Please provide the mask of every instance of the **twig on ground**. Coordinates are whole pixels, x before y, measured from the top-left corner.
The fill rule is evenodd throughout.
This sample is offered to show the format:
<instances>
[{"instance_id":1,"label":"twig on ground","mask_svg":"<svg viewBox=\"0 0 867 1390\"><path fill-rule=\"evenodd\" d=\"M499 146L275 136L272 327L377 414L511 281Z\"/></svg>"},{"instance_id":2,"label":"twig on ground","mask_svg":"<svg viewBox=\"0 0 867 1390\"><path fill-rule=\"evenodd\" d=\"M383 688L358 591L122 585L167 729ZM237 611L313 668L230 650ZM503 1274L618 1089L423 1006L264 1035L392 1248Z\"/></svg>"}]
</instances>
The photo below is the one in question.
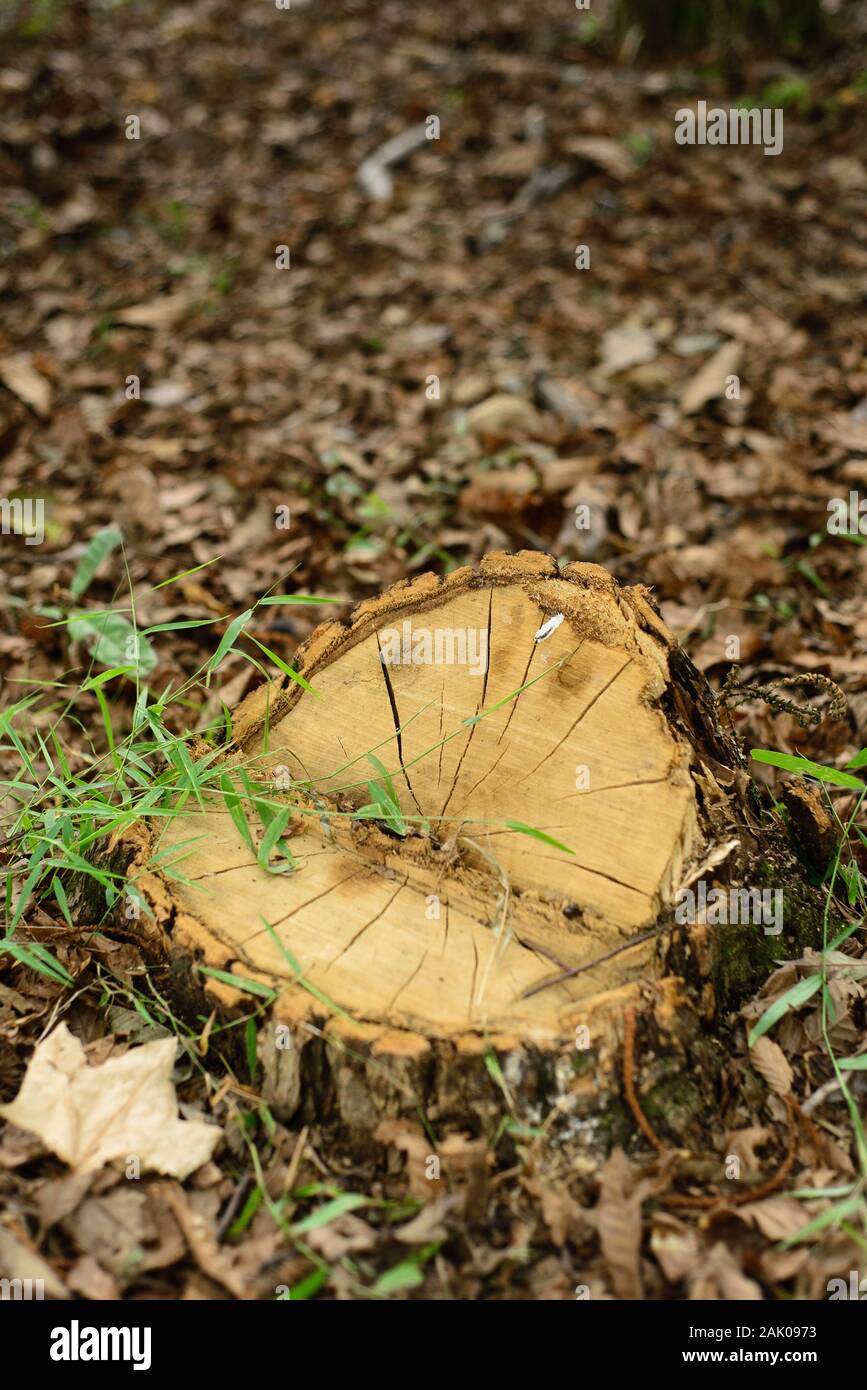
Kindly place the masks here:
<instances>
[{"instance_id":1,"label":"twig on ground","mask_svg":"<svg viewBox=\"0 0 867 1390\"><path fill-rule=\"evenodd\" d=\"M572 168L563 164L550 168L542 167L534 171L518 191L508 207L484 223L479 236L479 249L488 250L501 243L515 224L538 202L553 196L567 184L572 176Z\"/></svg>"},{"instance_id":2,"label":"twig on ground","mask_svg":"<svg viewBox=\"0 0 867 1390\"><path fill-rule=\"evenodd\" d=\"M370 198L379 201L389 201L393 192L393 182L388 168L402 160L426 142L428 129L424 122L409 128L388 140L363 161L357 172L357 180L364 193Z\"/></svg>"},{"instance_id":3,"label":"twig on ground","mask_svg":"<svg viewBox=\"0 0 867 1390\"><path fill-rule=\"evenodd\" d=\"M626 1010L623 1064L624 1089L627 1101L638 1126L656 1150L661 1153L665 1151L665 1147L656 1135L639 1102L634 1083L634 1050L636 1031L636 1015L634 1007Z\"/></svg>"},{"instance_id":4,"label":"twig on ground","mask_svg":"<svg viewBox=\"0 0 867 1390\"><path fill-rule=\"evenodd\" d=\"M814 1145L818 1146L818 1137L812 1122L794 1097L788 1094L784 1097L788 1110L788 1141L786 1155L776 1173L764 1183L754 1188L732 1195L692 1196L673 1194L662 1199L666 1205L699 1210L708 1210L723 1204L738 1206L763 1199L775 1192L784 1184L796 1160L797 1148L798 1120L802 1121ZM634 1053L636 1030L636 1012L631 1006L626 1012L623 1060L623 1077L626 1100L640 1130L658 1152L665 1153L666 1147L659 1139L642 1109L636 1092L634 1076Z\"/></svg>"},{"instance_id":5,"label":"twig on ground","mask_svg":"<svg viewBox=\"0 0 867 1390\"><path fill-rule=\"evenodd\" d=\"M790 713L802 727L819 724L826 716L821 710L806 706L800 706L776 693L779 689L800 685L811 686L830 695L831 700L827 715L829 719L839 720L845 716L847 705L846 696L836 683L821 673L805 672L783 677L766 685L744 683L741 679L741 668L735 664L729 671L723 684L716 696L718 706L728 708L742 704L752 699L760 699L776 711Z\"/></svg>"}]
</instances>

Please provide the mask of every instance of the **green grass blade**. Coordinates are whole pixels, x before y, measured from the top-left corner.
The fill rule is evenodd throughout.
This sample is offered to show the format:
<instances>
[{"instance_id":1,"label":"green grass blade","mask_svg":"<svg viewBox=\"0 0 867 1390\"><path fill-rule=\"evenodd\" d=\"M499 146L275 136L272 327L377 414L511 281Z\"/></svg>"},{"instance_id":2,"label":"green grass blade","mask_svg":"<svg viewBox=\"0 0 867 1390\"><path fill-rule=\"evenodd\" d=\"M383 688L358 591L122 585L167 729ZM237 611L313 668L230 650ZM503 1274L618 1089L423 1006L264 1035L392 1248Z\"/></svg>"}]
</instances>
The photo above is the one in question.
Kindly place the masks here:
<instances>
[{"instance_id":1,"label":"green grass blade","mask_svg":"<svg viewBox=\"0 0 867 1390\"><path fill-rule=\"evenodd\" d=\"M70 586L70 592L73 599L78 600L89 586L98 568L113 550L122 543L122 533L116 526L109 526L97 532L87 544Z\"/></svg>"}]
</instances>

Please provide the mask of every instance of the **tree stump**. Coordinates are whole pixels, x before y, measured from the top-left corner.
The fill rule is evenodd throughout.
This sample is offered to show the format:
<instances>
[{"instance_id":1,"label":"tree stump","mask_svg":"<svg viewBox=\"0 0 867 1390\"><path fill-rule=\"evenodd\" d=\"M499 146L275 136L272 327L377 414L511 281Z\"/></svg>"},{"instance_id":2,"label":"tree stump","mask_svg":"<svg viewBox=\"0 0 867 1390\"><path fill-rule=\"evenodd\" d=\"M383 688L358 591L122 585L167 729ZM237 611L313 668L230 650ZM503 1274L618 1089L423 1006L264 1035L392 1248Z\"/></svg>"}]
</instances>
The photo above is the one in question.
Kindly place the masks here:
<instances>
[{"instance_id":1,"label":"tree stump","mask_svg":"<svg viewBox=\"0 0 867 1390\"><path fill-rule=\"evenodd\" d=\"M702 1027L776 959L813 937L815 913L807 888L787 908L785 932L771 937L756 923L715 929L700 921L678 925L673 911L679 889L697 880L784 886L799 879L784 841L761 825L737 742L720 725L708 685L676 645L643 587L622 588L599 566L496 553L445 578L425 574L357 607L349 623L319 626L299 653L297 669L314 693L293 683L261 687L236 710L222 790L131 842L128 872L154 916L142 932L173 960L173 979L199 980L209 1008L249 1009L250 996L206 971L267 985L276 993L270 1023L259 1033L267 1099L284 1119L297 1111L370 1135L382 1118L422 1112L429 1121L481 1127L506 1108L523 1121L539 1120L551 1108L599 1107L604 1087L613 1081L626 1007L648 1005L655 1049L680 1049L682 1067ZM234 801L242 765L261 805ZM269 823L268 869L256 860ZM244 813L253 849L238 826Z\"/></svg>"}]
</instances>

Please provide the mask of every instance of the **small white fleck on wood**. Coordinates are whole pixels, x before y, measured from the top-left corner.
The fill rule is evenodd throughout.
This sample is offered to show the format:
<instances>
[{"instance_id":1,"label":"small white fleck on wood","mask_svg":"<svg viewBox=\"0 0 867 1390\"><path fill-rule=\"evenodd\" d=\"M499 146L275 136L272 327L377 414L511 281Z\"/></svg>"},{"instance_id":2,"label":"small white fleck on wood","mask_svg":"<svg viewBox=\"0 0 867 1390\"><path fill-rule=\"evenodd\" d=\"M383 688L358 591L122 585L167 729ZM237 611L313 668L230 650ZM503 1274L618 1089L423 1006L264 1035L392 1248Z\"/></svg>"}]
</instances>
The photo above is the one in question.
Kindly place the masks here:
<instances>
[{"instance_id":1,"label":"small white fleck on wood","mask_svg":"<svg viewBox=\"0 0 867 1390\"><path fill-rule=\"evenodd\" d=\"M564 620L564 614L558 613L547 620L539 629L535 634L534 639L537 642L547 639L560 625Z\"/></svg>"}]
</instances>

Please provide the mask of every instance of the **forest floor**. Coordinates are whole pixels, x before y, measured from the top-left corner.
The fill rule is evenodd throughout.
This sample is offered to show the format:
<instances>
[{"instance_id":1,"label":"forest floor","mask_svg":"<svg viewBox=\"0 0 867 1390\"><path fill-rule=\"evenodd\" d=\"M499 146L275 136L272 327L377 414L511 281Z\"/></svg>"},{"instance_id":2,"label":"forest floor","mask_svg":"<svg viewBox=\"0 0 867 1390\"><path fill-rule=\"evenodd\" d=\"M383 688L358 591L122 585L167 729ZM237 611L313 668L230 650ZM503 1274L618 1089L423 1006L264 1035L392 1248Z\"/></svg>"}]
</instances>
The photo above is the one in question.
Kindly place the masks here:
<instances>
[{"instance_id":1,"label":"forest floor","mask_svg":"<svg viewBox=\"0 0 867 1390\"><path fill-rule=\"evenodd\" d=\"M829 502L867 494L867 81L863 6L845 7L835 41L816 54L613 60L594 20L561 3L460 5L263 3L53 0L6 11L0 74L0 492L45 501L43 544L2 534L1 708L34 701L1 728L0 776L14 781L22 767L10 730L43 735L82 778L106 752L106 694L117 739L130 730L137 685L123 676L81 692L88 675L123 665L128 617L107 640L68 612L116 607L157 632L135 655L152 693L191 684L163 715L169 732L204 727L257 683L261 648L242 637L207 688L198 674L232 619L270 588L357 601L404 577L476 562L489 549L538 549L607 566L622 582L649 584L665 620L715 687L736 657L751 681L819 671L845 690L847 715L808 728L756 700L731 714L745 746L802 755L839 769L867 744L867 555L863 537L829 531ZM730 1026L731 1058L706 1151L738 1157L747 1183L773 1172L788 1152L786 1091L813 1104L784 1188L754 1203L672 1212L658 1202L659 1161L632 1124L602 1166L575 1153L553 1117L537 1132L505 1125L478 1159L487 1194L480 1204L447 1193L424 1206L395 1149L352 1162L314 1129L281 1125L260 1101L255 1051L243 1076L230 1070L204 1018L174 1074L184 1114L220 1125L221 1145L185 1186L162 1177L129 1184L113 1164L79 1178L32 1133L0 1121L0 1265L27 1250L53 1291L89 1298L297 1297L478 1299L651 1298L825 1298L828 1279L867 1267L863 1154L827 1048L847 1059L867 1046L867 949L855 928L831 985L781 1011L757 1075L746 1033L794 984L817 978L818 954L780 965ZM133 943L71 930L51 894L23 905L15 941L50 951L61 972L30 954L0 953L0 1102L15 1097L36 1043L62 1019L99 1064L175 1029ZM785 110L785 150L676 145L674 111L701 101L729 107L740 100ZM260 608L250 632L287 663L326 607ZM358 170L386 140L435 115L427 137L392 170L390 197L375 197ZM848 846L829 915L832 935L858 920L866 893ZM30 867L13 841L5 909L13 913ZM106 527L122 532L97 569L89 540ZM829 787L839 820L851 815L857 793ZM852 1105L864 1105L866 1075L848 1071ZM9 796L0 801L7 832L20 808ZM769 789L777 772L753 765Z\"/></svg>"}]
</instances>

